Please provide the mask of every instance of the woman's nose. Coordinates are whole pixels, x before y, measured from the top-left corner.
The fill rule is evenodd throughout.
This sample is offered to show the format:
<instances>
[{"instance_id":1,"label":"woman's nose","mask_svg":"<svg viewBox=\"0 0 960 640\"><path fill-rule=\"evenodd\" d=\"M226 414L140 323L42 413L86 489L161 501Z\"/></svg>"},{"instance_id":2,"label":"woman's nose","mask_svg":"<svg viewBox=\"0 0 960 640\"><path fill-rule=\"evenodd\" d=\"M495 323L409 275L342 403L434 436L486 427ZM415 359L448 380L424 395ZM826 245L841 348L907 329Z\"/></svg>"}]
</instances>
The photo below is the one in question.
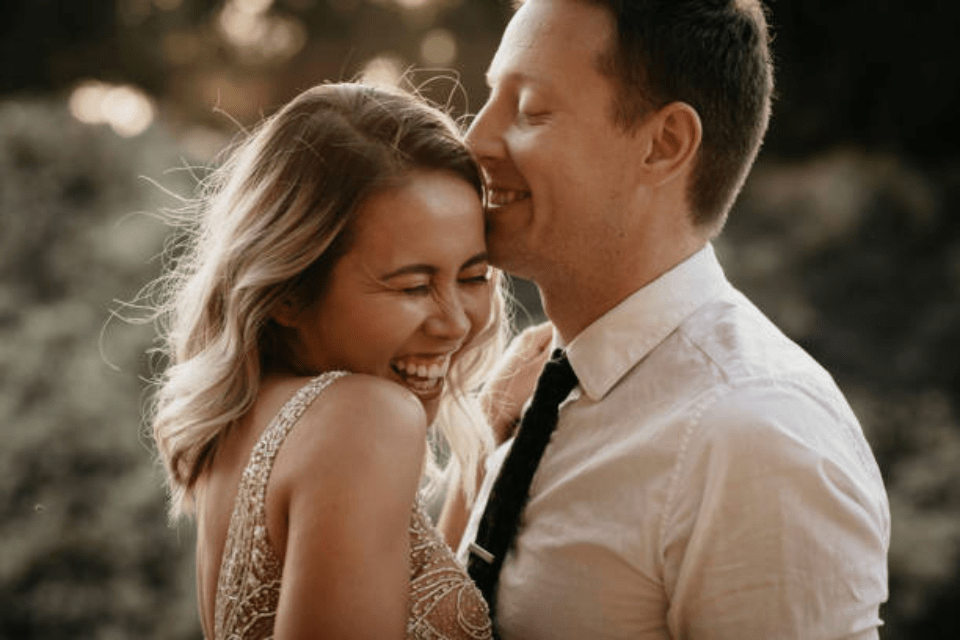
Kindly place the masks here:
<instances>
[{"instance_id":1,"label":"woman's nose","mask_svg":"<svg viewBox=\"0 0 960 640\"><path fill-rule=\"evenodd\" d=\"M452 340L459 340L466 336L471 327L471 322L462 302L456 294L437 299L434 312L427 319L425 326L426 331L434 336Z\"/></svg>"}]
</instances>

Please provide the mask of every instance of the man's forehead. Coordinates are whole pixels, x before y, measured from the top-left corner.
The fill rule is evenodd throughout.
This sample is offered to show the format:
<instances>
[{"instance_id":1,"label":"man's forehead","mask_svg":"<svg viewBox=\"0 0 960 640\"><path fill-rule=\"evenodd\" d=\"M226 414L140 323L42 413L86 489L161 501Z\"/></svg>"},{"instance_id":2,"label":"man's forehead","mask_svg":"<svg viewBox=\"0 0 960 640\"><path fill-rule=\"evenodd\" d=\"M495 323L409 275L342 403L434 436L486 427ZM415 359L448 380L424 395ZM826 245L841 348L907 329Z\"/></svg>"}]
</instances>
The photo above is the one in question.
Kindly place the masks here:
<instances>
[{"instance_id":1,"label":"man's forehead","mask_svg":"<svg viewBox=\"0 0 960 640\"><path fill-rule=\"evenodd\" d=\"M603 33L609 37L612 26L609 15L594 5L571 0L518 0L519 9L514 14L506 28L486 74L488 83L510 76L535 77L541 67L551 68L560 59L569 61L578 60L593 61L606 47L606 38L596 36Z\"/></svg>"}]
</instances>

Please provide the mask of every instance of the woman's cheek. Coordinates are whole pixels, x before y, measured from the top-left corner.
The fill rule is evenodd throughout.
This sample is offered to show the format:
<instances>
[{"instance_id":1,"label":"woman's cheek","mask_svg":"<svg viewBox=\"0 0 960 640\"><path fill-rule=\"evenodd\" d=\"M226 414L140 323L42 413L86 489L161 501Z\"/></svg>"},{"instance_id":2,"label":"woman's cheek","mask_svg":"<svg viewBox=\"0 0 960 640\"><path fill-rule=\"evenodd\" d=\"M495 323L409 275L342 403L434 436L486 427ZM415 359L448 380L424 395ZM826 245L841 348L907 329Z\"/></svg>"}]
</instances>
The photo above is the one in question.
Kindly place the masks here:
<instances>
[{"instance_id":1,"label":"woman's cheek","mask_svg":"<svg viewBox=\"0 0 960 640\"><path fill-rule=\"evenodd\" d=\"M493 290L492 285L489 284L483 287L480 287L478 292L470 296L469 301L466 307L468 316L471 322L471 326L468 341L472 339L487 327L491 319L492 302L491 298Z\"/></svg>"}]
</instances>

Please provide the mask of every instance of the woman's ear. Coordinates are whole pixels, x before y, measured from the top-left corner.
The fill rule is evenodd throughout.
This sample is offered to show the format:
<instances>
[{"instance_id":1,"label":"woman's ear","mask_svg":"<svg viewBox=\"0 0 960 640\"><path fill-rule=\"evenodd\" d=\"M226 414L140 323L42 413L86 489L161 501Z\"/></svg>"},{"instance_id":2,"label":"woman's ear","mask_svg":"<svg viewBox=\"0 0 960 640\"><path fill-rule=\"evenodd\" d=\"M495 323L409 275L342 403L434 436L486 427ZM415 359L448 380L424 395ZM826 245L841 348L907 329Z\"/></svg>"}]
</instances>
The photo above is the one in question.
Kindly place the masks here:
<instances>
[{"instance_id":1,"label":"woman's ear","mask_svg":"<svg viewBox=\"0 0 960 640\"><path fill-rule=\"evenodd\" d=\"M650 116L643 126L649 142L644 148L645 156L641 159L647 184L658 186L672 179L692 165L700 146L702 138L702 125L699 115L693 107L683 102L674 102L668 104Z\"/></svg>"},{"instance_id":2,"label":"woman's ear","mask_svg":"<svg viewBox=\"0 0 960 640\"><path fill-rule=\"evenodd\" d=\"M292 328L296 327L300 310L298 306L294 304L293 300L287 297L275 304L270 316L273 320L283 327Z\"/></svg>"}]
</instances>

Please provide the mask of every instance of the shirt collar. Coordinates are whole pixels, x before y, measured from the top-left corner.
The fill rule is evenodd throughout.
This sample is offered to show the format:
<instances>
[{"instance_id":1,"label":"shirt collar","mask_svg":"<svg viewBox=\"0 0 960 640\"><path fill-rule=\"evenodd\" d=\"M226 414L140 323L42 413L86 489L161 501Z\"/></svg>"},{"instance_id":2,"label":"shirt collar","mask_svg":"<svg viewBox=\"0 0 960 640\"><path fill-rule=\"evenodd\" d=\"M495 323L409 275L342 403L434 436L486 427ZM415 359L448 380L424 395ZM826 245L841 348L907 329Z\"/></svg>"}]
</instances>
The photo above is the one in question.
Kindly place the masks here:
<instances>
[{"instance_id":1,"label":"shirt collar","mask_svg":"<svg viewBox=\"0 0 960 640\"><path fill-rule=\"evenodd\" d=\"M631 369L670 334L699 307L716 297L727 280L710 243L669 271L629 296L586 328L569 343L567 353L582 389L593 401L598 401Z\"/></svg>"}]
</instances>

